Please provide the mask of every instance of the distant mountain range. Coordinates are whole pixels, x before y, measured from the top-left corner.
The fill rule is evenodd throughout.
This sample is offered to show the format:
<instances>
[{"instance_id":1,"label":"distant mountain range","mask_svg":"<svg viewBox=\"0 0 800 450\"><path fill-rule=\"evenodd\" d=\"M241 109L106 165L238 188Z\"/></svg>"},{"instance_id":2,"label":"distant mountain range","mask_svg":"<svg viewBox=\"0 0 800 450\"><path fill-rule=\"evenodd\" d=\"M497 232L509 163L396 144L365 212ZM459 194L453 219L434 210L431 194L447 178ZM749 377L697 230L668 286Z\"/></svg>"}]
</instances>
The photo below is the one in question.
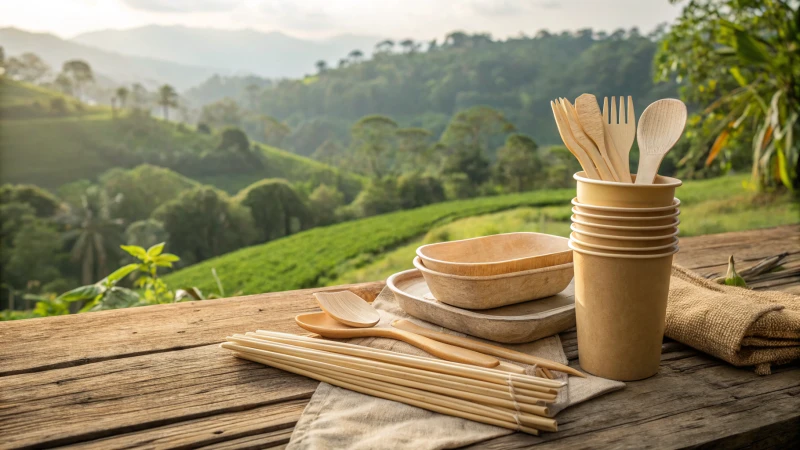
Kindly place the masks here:
<instances>
[{"instance_id":1,"label":"distant mountain range","mask_svg":"<svg viewBox=\"0 0 800 450\"><path fill-rule=\"evenodd\" d=\"M51 34L43 33L35 33L10 27L0 29L0 46L4 47L6 57L15 56L25 52L34 52L56 71L60 70L63 62L72 59L82 59L88 62L98 74L112 79L118 84L137 82L153 87L167 82L181 90L199 84L215 73L228 73L228 70L210 67L186 65L160 59L126 55L124 45L106 50L63 39Z\"/></svg>"},{"instance_id":2,"label":"distant mountain range","mask_svg":"<svg viewBox=\"0 0 800 450\"><path fill-rule=\"evenodd\" d=\"M152 25L124 30L105 30L86 33L73 37L72 42L141 57L154 58L192 66L224 68L233 73L250 73L268 78L297 77L316 72L315 62L323 59L330 66L335 66L340 58L344 58L354 49L360 50L366 55L371 53L374 47L382 38L374 36L342 35L319 41L296 38L277 32L261 32L250 29L236 30L225 30L206 28L192 28L181 26L161 26Z\"/></svg>"}]
</instances>

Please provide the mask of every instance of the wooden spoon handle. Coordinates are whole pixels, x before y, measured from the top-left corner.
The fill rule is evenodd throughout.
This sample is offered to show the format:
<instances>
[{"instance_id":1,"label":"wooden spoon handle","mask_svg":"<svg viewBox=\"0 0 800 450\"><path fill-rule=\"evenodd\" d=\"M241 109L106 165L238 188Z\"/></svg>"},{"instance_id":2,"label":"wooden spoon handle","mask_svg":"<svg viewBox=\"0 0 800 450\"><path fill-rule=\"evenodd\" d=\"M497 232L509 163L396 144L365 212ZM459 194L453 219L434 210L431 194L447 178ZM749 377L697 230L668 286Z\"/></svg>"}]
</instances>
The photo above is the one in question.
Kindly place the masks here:
<instances>
[{"instance_id":1,"label":"wooden spoon handle","mask_svg":"<svg viewBox=\"0 0 800 450\"><path fill-rule=\"evenodd\" d=\"M638 167L636 179L634 184L640 185L641 184L652 184L657 174L657 172L660 166L663 155L656 155L652 156L647 154L640 154L640 159Z\"/></svg>"},{"instance_id":2,"label":"wooden spoon handle","mask_svg":"<svg viewBox=\"0 0 800 450\"><path fill-rule=\"evenodd\" d=\"M385 329L375 328L376 336L386 337L400 340L423 350L433 355L446 360L484 367L491 368L496 367L501 363L497 358L464 348L459 347L431 339L422 335L398 329Z\"/></svg>"},{"instance_id":3,"label":"wooden spoon handle","mask_svg":"<svg viewBox=\"0 0 800 450\"><path fill-rule=\"evenodd\" d=\"M396 328L425 336L429 338L492 355L528 364L535 364L550 369L582 377L586 376L577 370L563 364L512 350L463 337L456 336L431 330L417 325L405 319L393 321L392 326Z\"/></svg>"}]
</instances>

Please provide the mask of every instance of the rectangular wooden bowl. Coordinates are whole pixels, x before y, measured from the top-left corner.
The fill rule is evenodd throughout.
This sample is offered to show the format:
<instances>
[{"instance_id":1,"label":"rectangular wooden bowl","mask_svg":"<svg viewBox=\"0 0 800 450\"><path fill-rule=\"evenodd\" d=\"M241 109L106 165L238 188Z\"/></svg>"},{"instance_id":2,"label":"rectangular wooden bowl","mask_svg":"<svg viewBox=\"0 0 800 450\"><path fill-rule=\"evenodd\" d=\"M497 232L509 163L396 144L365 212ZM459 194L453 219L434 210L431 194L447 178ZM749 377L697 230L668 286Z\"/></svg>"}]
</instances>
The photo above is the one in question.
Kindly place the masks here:
<instances>
[{"instance_id":1,"label":"rectangular wooden bowl","mask_svg":"<svg viewBox=\"0 0 800 450\"><path fill-rule=\"evenodd\" d=\"M416 252L427 269L445 274L468 276L491 276L561 265L572 262L572 253L568 246L568 239L557 236L530 232L500 234L469 239L425 245L418 248Z\"/></svg>"},{"instance_id":2,"label":"rectangular wooden bowl","mask_svg":"<svg viewBox=\"0 0 800 450\"><path fill-rule=\"evenodd\" d=\"M434 297L441 302L460 308L483 310L548 297L563 291L573 278L573 262L560 265L507 274L480 277L445 274L431 270L424 266L420 258L415 257L414 266L421 271Z\"/></svg>"},{"instance_id":3,"label":"rectangular wooden bowl","mask_svg":"<svg viewBox=\"0 0 800 450\"><path fill-rule=\"evenodd\" d=\"M560 332L575 326L574 285L570 284L561 292L547 298L485 310L476 311L453 307L436 300L420 271L416 268L391 275L387 281L387 286L393 293L400 307L409 315L446 328L480 338L507 344L517 344L531 342Z\"/></svg>"}]
</instances>

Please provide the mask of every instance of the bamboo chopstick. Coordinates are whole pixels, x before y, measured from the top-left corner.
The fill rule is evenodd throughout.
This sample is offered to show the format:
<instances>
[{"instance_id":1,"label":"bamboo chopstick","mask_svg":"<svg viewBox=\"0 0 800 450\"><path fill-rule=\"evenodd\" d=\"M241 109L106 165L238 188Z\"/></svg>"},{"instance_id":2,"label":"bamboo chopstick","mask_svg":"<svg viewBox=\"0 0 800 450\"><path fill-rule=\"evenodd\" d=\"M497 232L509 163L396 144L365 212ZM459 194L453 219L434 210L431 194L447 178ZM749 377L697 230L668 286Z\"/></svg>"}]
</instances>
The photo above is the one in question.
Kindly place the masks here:
<instances>
[{"instance_id":1,"label":"bamboo chopstick","mask_svg":"<svg viewBox=\"0 0 800 450\"><path fill-rule=\"evenodd\" d=\"M289 345L316 349L322 351L328 351L329 345L342 344L335 341L328 341L317 339L311 339L310 342L298 341L276 337L257 335L248 331L246 337ZM459 375L452 375L440 373L436 373L436 379L443 380L448 380L453 382L491 389L498 389L498 386L503 386L503 390L508 384L507 380L503 385L469 378L465 378ZM370 370L374 367L382 367L394 371L401 369L405 372L425 376L432 376L431 371L424 370L406 366L372 360L368 360L368 364L364 370ZM520 387L515 383L514 386L515 391L522 395L535 397L541 394L557 394L559 389L549 387L533 386L527 389ZM326 353L322 358L331 359L333 355ZM367 364L366 362L358 360L359 361L352 364ZM238 334L229 339L237 339ZM333 354L340 355L338 352ZM389 353L394 352L385 351Z\"/></svg>"},{"instance_id":2,"label":"bamboo chopstick","mask_svg":"<svg viewBox=\"0 0 800 450\"><path fill-rule=\"evenodd\" d=\"M495 419L519 422L527 426L548 431L556 431L556 420L549 418L528 414L508 408L500 408L484 404L472 402L419 389L395 385L391 383L372 380L370 381L364 380L332 370L323 369L301 362L291 362L275 360L271 357L252 355L264 360L289 366L316 373L363 387L401 395L414 399L428 402L466 412L487 415Z\"/></svg>"},{"instance_id":3,"label":"bamboo chopstick","mask_svg":"<svg viewBox=\"0 0 800 450\"><path fill-rule=\"evenodd\" d=\"M437 372L454 374L499 384L507 384L510 378L516 386L527 388L531 386L554 388L563 387L566 383L554 380L521 374L515 374L459 363L403 354L333 341L327 341L282 333L275 333L267 331L259 330L255 333L262 335L287 338L321 346L325 346L324 350L355 356L400 364L412 367L421 368Z\"/></svg>"},{"instance_id":4,"label":"bamboo chopstick","mask_svg":"<svg viewBox=\"0 0 800 450\"><path fill-rule=\"evenodd\" d=\"M515 422L501 420L483 416L443 406L423 400L415 399L358 385L339 379L323 375L267 359L248 354L236 352L235 356L264 364L324 382L368 395L396 401L440 413L514 430L518 430L533 435L538 435L538 430ZM227 346L236 344L221 344Z\"/></svg>"},{"instance_id":5,"label":"bamboo chopstick","mask_svg":"<svg viewBox=\"0 0 800 450\"><path fill-rule=\"evenodd\" d=\"M303 364L317 369L322 372L327 371L333 371L362 379L380 381L446 395L457 398L510 409L518 408L524 412L540 416L548 416L548 408L537 404L541 399L512 395L510 388L504 391L506 398L499 398L498 393L504 393L499 390L493 392L489 395L479 394L466 391L464 386L443 387L436 382L435 378L425 377L434 383L414 381L412 375L401 373L402 377L398 377L396 373L392 375L381 375L369 372L320 361L316 359L311 360L281 353L277 354L266 350L261 350L238 344L234 347L230 346L226 347L239 352L250 353L260 357L269 357L287 364Z\"/></svg>"}]
</instances>

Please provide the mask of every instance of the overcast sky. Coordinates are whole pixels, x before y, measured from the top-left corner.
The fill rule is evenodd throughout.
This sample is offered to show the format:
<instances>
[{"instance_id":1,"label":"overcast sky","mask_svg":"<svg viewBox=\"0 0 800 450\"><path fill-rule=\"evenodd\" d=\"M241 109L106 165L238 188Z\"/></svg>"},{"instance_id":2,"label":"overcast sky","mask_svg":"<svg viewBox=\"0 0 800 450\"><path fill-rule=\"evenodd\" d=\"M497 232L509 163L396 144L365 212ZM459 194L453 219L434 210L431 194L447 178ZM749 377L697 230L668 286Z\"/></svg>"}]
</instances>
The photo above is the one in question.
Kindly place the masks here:
<instances>
[{"instance_id":1,"label":"overcast sky","mask_svg":"<svg viewBox=\"0 0 800 450\"><path fill-rule=\"evenodd\" d=\"M488 32L498 39L523 33L532 34L541 29L553 31L572 30L589 27L606 31L637 26L644 32L651 31L658 23L672 21L681 9L670 4L668 0L3 0L0 4L0 26L12 26L29 30L50 32L67 39L83 32L111 28L130 28L150 24L179 25L231 29L251 28L262 31L280 31L297 37L318 38L347 33L396 38L411 37L418 39L440 37L450 31Z\"/></svg>"}]
</instances>

